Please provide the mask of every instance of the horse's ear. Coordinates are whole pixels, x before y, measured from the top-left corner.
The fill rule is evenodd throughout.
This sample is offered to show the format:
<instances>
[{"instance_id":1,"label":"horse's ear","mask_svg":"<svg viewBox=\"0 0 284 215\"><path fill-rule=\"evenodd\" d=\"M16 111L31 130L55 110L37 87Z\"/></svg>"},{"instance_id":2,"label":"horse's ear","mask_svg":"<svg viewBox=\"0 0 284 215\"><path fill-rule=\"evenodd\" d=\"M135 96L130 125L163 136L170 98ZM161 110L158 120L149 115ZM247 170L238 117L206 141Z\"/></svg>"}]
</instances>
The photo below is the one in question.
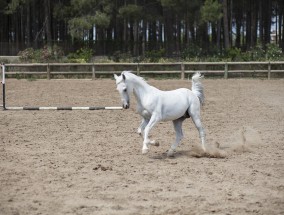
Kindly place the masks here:
<instances>
[{"instance_id":1,"label":"horse's ear","mask_svg":"<svg viewBox=\"0 0 284 215\"><path fill-rule=\"evenodd\" d=\"M126 79L125 75L123 73L122 75L124 82Z\"/></svg>"},{"instance_id":2,"label":"horse's ear","mask_svg":"<svg viewBox=\"0 0 284 215\"><path fill-rule=\"evenodd\" d=\"M115 81L118 77L115 73L114 75Z\"/></svg>"}]
</instances>

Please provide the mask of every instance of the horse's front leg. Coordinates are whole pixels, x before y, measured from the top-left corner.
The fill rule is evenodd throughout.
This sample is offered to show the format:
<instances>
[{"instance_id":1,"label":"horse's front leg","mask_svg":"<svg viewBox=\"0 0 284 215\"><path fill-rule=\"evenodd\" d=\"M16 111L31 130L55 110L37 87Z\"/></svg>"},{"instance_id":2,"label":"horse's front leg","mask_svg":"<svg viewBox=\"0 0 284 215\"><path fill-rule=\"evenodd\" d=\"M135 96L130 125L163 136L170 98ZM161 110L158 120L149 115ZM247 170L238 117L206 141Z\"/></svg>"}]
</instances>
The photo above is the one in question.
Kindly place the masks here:
<instances>
[{"instance_id":1,"label":"horse's front leg","mask_svg":"<svg viewBox=\"0 0 284 215\"><path fill-rule=\"evenodd\" d=\"M137 133L141 136L143 137L144 135L144 130L147 125L149 121L149 120L144 119L146 118L142 118L142 121L140 125L137 130Z\"/></svg>"},{"instance_id":2,"label":"horse's front leg","mask_svg":"<svg viewBox=\"0 0 284 215\"><path fill-rule=\"evenodd\" d=\"M149 120L148 120L144 118L143 118L141 123L137 130L137 132L143 139L144 141L144 134L145 134L144 132L145 128L149 122ZM148 143L154 146L159 146L159 142L155 140L150 140L150 143Z\"/></svg>"},{"instance_id":3,"label":"horse's front leg","mask_svg":"<svg viewBox=\"0 0 284 215\"><path fill-rule=\"evenodd\" d=\"M154 115L153 114L149 122L145 128L144 133L144 138L142 150L142 154L146 154L148 151L149 150L148 145L151 144L156 145L156 142L155 141L151 141L149 138L149 133L150 131L156 123L160 121L159 118Z\"/></svg>"}]
</instances>

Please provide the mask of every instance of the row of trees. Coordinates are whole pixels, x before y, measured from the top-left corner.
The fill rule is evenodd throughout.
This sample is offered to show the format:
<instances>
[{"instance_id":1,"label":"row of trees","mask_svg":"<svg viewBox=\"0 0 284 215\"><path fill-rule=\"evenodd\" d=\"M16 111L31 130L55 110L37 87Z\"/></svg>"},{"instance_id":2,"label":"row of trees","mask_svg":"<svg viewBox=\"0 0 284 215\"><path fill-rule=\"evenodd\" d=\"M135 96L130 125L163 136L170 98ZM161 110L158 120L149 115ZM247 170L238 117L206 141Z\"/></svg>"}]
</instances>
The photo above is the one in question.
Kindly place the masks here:
<instances>
[{"instance_id":1,"label":"row of trees","mask_svg":"<svg viewBox=\"0 0 284 215\"><path fill-rule=\"evenodd\" d=\"M115 53L130 53L134 56L142 56L152 52L172 56L179 55L184 52L199 49L205 54L216 52L221 53L234 47L238 48L243 51L247 51L258 45L264 47L273 39L284 52L284 29L283 25L284 15L284 0L278 0L156 0L0 0L0 55L11 54L28 47L39 48L45 45L52 46L56 44L63 47L66 52L73 51L83 46L92 48L97 55L111 55ZM277 33L272 38L272 28Z\"/></svg>"}]
</instances>

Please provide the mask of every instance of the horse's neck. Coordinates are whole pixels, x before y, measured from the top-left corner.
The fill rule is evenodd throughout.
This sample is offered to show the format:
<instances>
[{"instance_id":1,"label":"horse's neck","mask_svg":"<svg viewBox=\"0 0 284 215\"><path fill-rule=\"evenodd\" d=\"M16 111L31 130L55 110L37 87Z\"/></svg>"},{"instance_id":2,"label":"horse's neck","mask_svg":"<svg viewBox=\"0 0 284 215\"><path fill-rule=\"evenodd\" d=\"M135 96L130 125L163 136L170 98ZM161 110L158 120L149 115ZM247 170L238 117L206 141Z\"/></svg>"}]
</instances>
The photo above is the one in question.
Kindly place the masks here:
<instances>
[{"instance_id":1,"label":"horse's neck","mask_svg":"<svg viewBox=\"0 0 284 215\"><path fill-rule=\"evenodd\" d=\"M138 103L141 104L143 97L147 96L147 94L151 93L152 87L145 82L137 79L138 78L132 78L131 83L131 87L134 95Z\"/></svg>"}]
</instances>

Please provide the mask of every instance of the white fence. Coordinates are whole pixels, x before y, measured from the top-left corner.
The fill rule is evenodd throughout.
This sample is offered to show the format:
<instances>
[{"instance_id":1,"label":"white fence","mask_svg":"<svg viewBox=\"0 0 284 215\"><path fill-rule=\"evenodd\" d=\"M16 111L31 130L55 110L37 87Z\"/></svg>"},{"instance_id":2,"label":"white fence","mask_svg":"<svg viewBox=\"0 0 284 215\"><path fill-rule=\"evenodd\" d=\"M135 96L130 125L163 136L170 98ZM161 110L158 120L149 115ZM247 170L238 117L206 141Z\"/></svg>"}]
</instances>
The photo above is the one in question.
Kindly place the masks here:
<instances>
[{"instance_id":1,"label":"white fence","mask_svg":"<svg viewBox=\"0 0 284 215\"><path fill-rule=\"evenodd\" d=\"M210 73L212 76L217 75L226 78L234 77L237 74L253 74L262 74L262 77L266 77L270 79L272 74L276 73L281 75L281 78L284 74L284 61L279 62L195 62L163 63L87 63L83 64L75 63L47 63L25 64L6 64L6 76L15 75L38 75L43 76L49 79L59 75L67 76L68 75L81 75L90 76L94 79L101 75L107 75L115 73L119 73L124 70L130 70L139 75L152 74L175 74L182 79L184 79L186 75L199 71L205 73Z\"/></svg>"}]
</instances>

